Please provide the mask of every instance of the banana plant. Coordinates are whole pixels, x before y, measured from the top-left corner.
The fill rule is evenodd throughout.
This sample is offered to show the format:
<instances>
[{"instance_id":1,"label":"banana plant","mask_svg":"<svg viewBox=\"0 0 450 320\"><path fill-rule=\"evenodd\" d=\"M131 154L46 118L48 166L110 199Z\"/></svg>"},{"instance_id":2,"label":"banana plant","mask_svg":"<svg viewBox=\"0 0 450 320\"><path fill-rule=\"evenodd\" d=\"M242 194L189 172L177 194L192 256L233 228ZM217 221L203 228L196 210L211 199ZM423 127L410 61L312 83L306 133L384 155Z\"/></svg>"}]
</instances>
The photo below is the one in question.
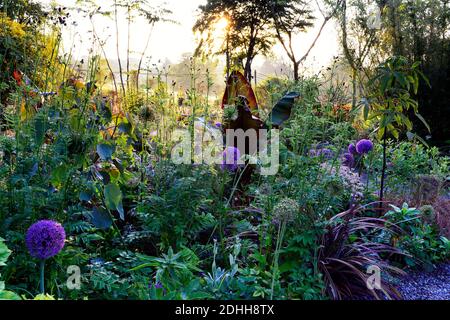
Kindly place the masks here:
<instances>
[{"instance_id":1,"label":"banana plant","mask_svg":"<svg viewBox=\"0 0 450 320\"><path fill-rule=\"evenodd\" d=\"M273 127L279 127L290 118L292 109L296 100L301 95L296 92L289 92L282 97L274 106L264 122L259 116L257 100L253 90L247 79L238 71L233 71L227 80L226 89L222 101L222 108L224 111L225 125L225 129L241 129L245 131L249 129L259 129Z\"/></svg>"}]
</instances>

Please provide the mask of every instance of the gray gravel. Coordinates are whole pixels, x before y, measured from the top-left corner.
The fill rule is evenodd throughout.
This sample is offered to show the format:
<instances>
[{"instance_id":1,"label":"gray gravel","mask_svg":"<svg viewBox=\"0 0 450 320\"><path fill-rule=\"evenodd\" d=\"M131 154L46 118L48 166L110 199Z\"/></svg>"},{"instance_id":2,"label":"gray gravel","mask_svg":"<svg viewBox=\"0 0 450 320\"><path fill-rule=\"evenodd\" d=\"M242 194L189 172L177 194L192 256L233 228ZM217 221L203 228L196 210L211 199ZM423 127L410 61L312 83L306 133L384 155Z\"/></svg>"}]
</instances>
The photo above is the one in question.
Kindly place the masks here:
<instances>
[{"instance_id":1,"label":"gray gravel","mask_svg":"<svg viewBox=\"0 0 450 320\"><path fill-rule=\"evenodd\" d=\"M433 271L429 272L422 271L408 272L408 275L398 280L396 286L403 296L403 300L450 300L450 263L445 263L437 266Z\"/></svg>"}]
</instances>

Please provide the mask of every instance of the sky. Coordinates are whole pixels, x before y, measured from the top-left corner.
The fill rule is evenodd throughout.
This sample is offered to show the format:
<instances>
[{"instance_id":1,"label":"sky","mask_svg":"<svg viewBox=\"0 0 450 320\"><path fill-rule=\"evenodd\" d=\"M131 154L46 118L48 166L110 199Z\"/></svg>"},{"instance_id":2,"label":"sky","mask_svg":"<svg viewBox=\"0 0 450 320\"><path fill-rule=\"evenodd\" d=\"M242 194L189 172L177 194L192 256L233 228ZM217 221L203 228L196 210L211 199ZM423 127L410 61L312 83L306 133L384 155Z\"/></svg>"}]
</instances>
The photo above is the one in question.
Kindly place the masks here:
<instances>
[{"instance_id":1,"label":"sky","mask_svg":"<svg viewBox=\"0 0 450 320\"><path fill-rule=\"evenodd\" d=\"M198 16L198 6L204 4L207 0L152 0L153 5L163 4L174 13L169 17L178 23L163 22L156 25L151 32L151 40L145 56L151 58L152 63L169 60L173 63L178 63L183 53L194 51L197 44L192 28ZM73 47L72 52L75 58L82 58L88 56L89 51L92 47L92 26L88 18L84 18L82 13L73 12L71 21L77 21L77 26L69 25L63 28L63 38L65 51ZM331 61L332 57L338 53L338 45L334 22L330 21L327 25L304 65L310 72L318 72ZM112 18L97 16L94 19L95 30L101 39L105 40L105 51L108 58L116 59L116 47L115 26ZM150 30L148 24L142 19L136 19L130 30L130 38L131 56L137 59L145 47L145 43ZM306 51L313 40L322 22L322 17L316 8L316 21L315 26L306 32L296 36L294 40L294 47L299 57ZM128 36L126 15L123 10L119 15L119 38L121 59L125 59ZM76 0L38 0L36 1L47 5L53 2L63 6L76 7ZM276 45L273 50L272 60L279 61L283 60L288 61L281 45ZM113 0L96 0L98 4L107 7L112 4ZM253 64L256 69L264 63L264 58L258 57Z\"/></svg>"}]
</instances>

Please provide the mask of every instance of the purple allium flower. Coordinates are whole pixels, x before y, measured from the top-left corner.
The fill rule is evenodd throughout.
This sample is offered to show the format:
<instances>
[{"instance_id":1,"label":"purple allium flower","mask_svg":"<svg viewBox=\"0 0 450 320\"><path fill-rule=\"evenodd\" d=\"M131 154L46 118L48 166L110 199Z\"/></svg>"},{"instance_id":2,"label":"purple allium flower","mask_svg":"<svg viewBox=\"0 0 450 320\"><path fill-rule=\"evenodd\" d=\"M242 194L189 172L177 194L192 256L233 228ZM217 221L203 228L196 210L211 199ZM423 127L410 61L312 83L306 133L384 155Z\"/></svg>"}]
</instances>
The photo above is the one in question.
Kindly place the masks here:
<instances>
[{"instance_id":1,"label":"purple allium flower","mask_svg":"<svg viewBox=\"0 0 450 320\"><path fill-rule=\"evenodd\" d=\"M354 143L350 143L352 144L349 144L348 149L348 153L353 154L351 155L356 155L357 153L356 147Z\"/></svg>"},{"instance_id":2,"label":"purple allium flower","mask_svg":"<svg viewBox=\"0 0 450 320\"><path fill-rule=\"evenodd\" d=\"M350 153L344 153L342 158L342 162L344 166L346 166L350 168L354 166L354 158L352 154Z\"/></svg>"},{"instance_id":3,"label":"purple allium flower","mask_svg":"<svg viewBox=\"0 0 450 320\"><path fill-rule=\"evenodd\" d=\"M365 154L369 152L373 149L373 143L369 140L365 139L361 139L363 140L358 141L356 145L356 149L359 154Z\"/></svg>"},{"instance_id":4,"label":"purple allium flower","mask_svg":"<svg viewBox=\"0 0 450 320\"><path fill-rule=\"evenodd\" d=\"M215 127L220 128L222 127L222 124L220 122L216 122L215 125Z\"/></svg>"},{"instance_id":5,"label":"purple allium flower","mask_svg":"<svg viewBox=\"0 0 450 320\"><path fill-rule=\"evenodd\" d=\"M308 153L309 156L312 157L322 157L326 159L329 159L333 158L333 153L330 149L326 148L323 148L319 149L310 149Z\"/></svg>"},{"instance_id":6,"label":"purple allium flower","mask_svg":"<svg viewBox=\"0 0 450 320\"><path fill-rule=\"evenodd\" d=\"M324 149L319 149L318 152L318 156L322 156L326 159L330 159L333 158L333 153L330 149L326 148L322 148Z\"/></svg>"},{"instance_id":7,"label":"purple allium flower","mask_svg":"<svg viewBox=\"0 0 450 320\"><path fill-rule=\"evenodd\" d=\"M317 155L317 151L315 149L311 149L308 151L308 155L311 157L316 157Z\"/></svg>"},{"instance_id":8,"label":"purple allium flower","mask_svg":"<svg viewBox=\"0 0 450 320\"><path fill-rule=\"evenodd\" d=\"M226 147L222 154L223 156L223 160L221 166L222 170L226 169L230 171L234 171L238 168L238 164L237 163L240 157L240 150L234 147L229 146L227 147Z\"/></svg>"},{"instance_id":9,"label":"purple allium flower","mask_svg":"<svg viewBox=\"0 0 450 320\"><path fill-rule=\"evenodd\" d=\"M63 227L58 222L51 220L40 220L32 225L27 231L25 241L31 256L43 260L47 259L54 256L60 252L64 246L64 243L66 235Z\"/></svg>"}]
</instances>

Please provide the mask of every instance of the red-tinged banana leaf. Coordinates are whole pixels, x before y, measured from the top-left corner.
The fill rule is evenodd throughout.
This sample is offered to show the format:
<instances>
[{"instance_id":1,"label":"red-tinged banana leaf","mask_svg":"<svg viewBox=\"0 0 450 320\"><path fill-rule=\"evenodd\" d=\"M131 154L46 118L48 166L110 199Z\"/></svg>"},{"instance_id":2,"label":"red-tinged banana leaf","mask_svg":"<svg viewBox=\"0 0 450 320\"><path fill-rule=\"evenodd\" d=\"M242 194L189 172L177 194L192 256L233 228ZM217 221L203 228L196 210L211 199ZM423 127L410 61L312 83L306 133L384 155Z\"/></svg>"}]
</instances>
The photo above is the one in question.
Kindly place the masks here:
<instances>
[{"instance_id":1,"label":"red-tinged banana leaf","mask_svg":"<svg viewBox=\"0 0 450 320\"><path fill-rule=\"evenodd\" d=\"M269 115L267 122L272 124L272 125L277 127L279 126L289 119L291 115L291 111L296 99L301 95L296 92L290 92L284 95L282 99L278 101L274 107Z\"/></svg>"},{"instance_id":2,"label":"red-tinged banana leaf","mask_svg":"<svg viewBox=\"0 0 450 320\"><path fill-rule=\"evenodd\" d=\"M232 72L227 80L226 89L223 97L222 104L222 110L225 105L232 105L236 104L236 100L239 96L243 96L247 98L248 102L247 104L250 110L257 110L258 108L255 94L250 84L244 76L243 74L238 71L232 71Z\"/></svg>"},{"instance_id":3,"label":"red-tinged banana leaf","mask_svg":"<svg viewBox=\"0 0 450 320\"><path fill-rule=\"evenodd\" d=\"M224 124L224 129L235 129L233 130L241 129L245 131L249 129L253 129L257 130L263 128L264 128L264 124L262 120L260 120L257 116L253 115L248 105L248 100L243 96L238 96L235 103L237 113L237 117L233 120L226 121Z\"/></svg>"}]
</instances>

